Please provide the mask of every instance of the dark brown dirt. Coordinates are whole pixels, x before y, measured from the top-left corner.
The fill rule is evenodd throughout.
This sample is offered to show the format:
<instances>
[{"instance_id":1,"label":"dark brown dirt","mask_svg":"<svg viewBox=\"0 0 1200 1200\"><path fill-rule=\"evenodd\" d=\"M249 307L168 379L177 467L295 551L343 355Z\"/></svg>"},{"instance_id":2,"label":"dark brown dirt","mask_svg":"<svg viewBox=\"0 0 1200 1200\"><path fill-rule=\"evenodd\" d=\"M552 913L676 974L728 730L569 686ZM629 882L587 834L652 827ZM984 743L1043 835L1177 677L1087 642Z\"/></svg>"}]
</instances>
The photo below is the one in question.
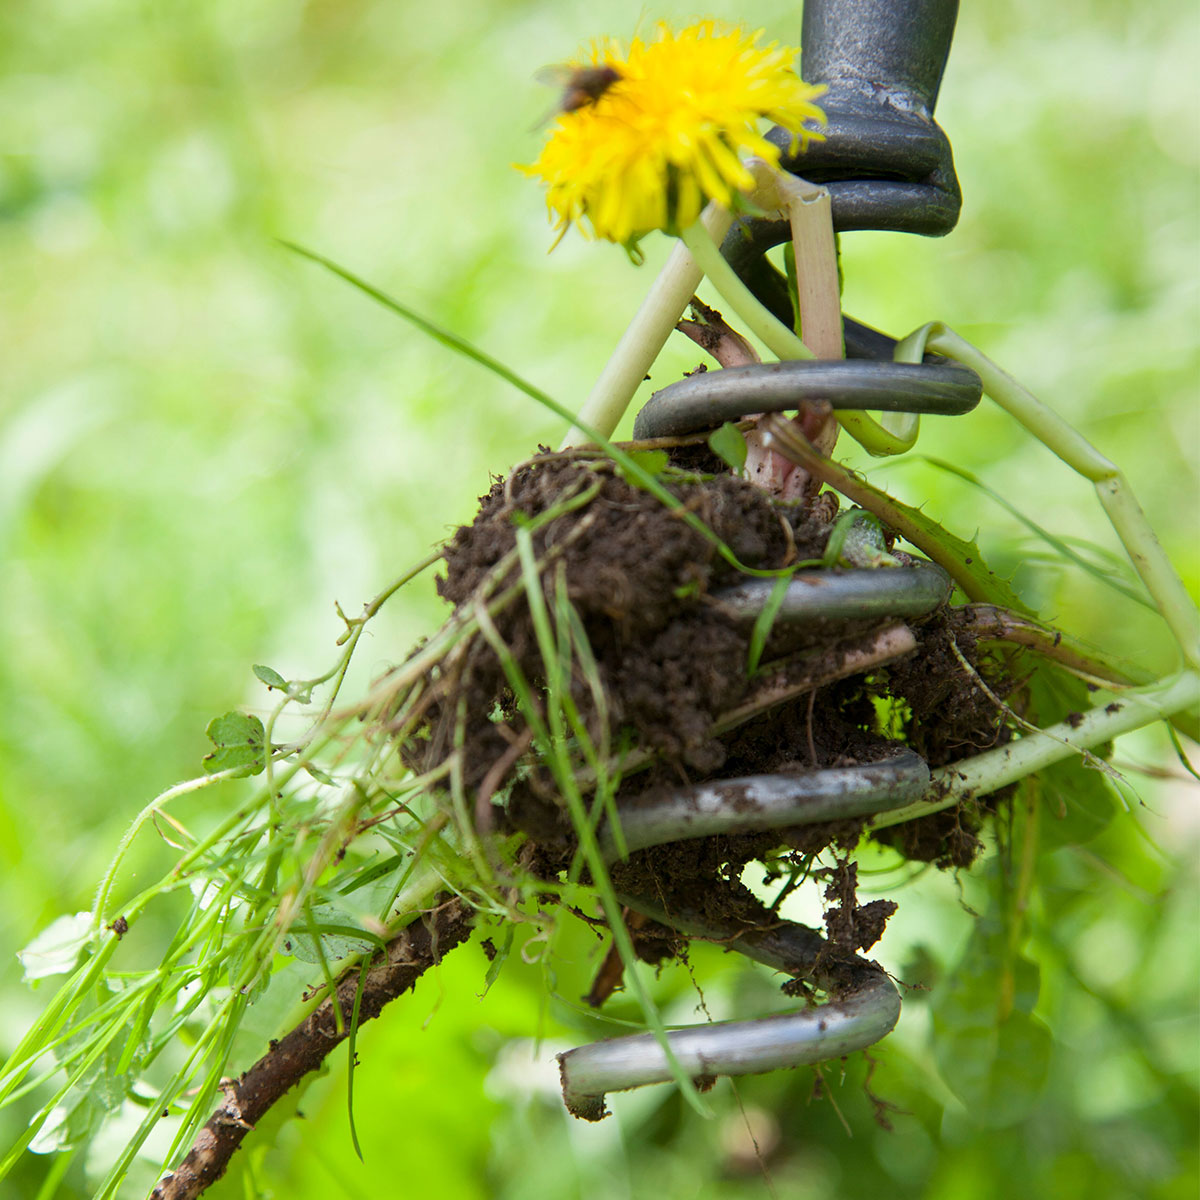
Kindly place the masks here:
<instances>
[{"instance_id":1,"label":"dark brown dirt","mask_svg":"<svg viewBox=\"0 0 1200 1200\"><path fill-rule=\"evenodd\" d=\"M521 580L518 564L498 575L498 565L514 550L519 525L530 527L546 606L553 613L557 595L568 597L596 661L591 681L574 653L569 691L592 738L604 733L654 752L652 764L623 784L629 794L682 781L873 761L896 745L880 729L880 701L893 709L888 730L936 766L976 753L1008 737L1001 715L954 653L954 645L999 696L1012 690L998 664L981 661L973 641L944 609L914 627L918 651L888 667L804 694L719 737L712 733L713 720L746 697L748 636L728 626L708 601L713 592L741 576L711 542L653 496L624 480L608 461L546 454L492 486L473 525L459 529L447 548L440 594L455 606L471 605L485 587L492 599ZM484 808L494 795L505 801L489 818L525 831L533 842L526 860L547 879L564 869L574 852L573 829L547 770L529 762L499 783L492 777L526 732L526 720L492 646L479 636L435 678L425 729L403 751L410 764L426 770L441 761L457 739L465 746L464 783L470 796L488 779ZM610 871L618 893L652 898L663 911L688 911L728 928L730 920L757 929L775 919L739 880L745 864L788 846L798 862L833 844L850 851L865 822L852 820L738 837L706 837L639 852ZM664 479L673 495L750 568L774 568L821 555L833 514L822 505L823 518L777 505L754 487L725 474L710 478ZM978 851L979 814L953 810L878 834L908 857L945 866L967 864ZM890 900L857 905L855 867L842 861L828 887L827 935L832 954L850 955L875 944L895 906ZM519 596L493 616L495 628L540 705L545 671L525 595ZM634 934L639 954L654 962L679 951L678 934L649 921ZM840 625L811 630L807 654L818 657L851 631ZM569 511L554 512L590 488L595 495ZM603 713L592 688L597 677L603 689Z\"/></svg>"},{"instance_id":2,"label":"dark brown dirt","mask_svg":"<svg viewBox=\"0 0 1200 1200\"><path fill-rule=\"evenodd\" d=\"M542 577L547 604L552 607L558 575L590 641L608 702L610 729L636 729L639 742L695 769L719 767L719 755L708 732L714 716L738 701L745 689L745 641L717 618L703 600L713 589L734 579L736 572L711 543L651 495L627 483L606 464L587 464L551 457L497 483L483 499L476 523L457 532L446 551L447 572L438 589L452 604L464 604L515 545L517 522L531 520L591 485L599 489L586 508L554 518L533 532L533 547L539 559L571 537L569 548ZM786 562L791 541L780 517L759 491L726 475L707 484L677 484L670 490L750 567L774 567ZM500 666L491 650L485 647L468 662L463 686L470 715L467 786L476 785L506 746L501 729L488 719L498 699L507 716L515 717ZM525 603L499 613L495 625L527 679L536 680L545 673ZM583 672L577 667L571 690L582 711L597 715ZM499 582L500 589L520 579L516 565ZM443 708L438 719L448 720L453 709ZM434 738L435 753L446 740Z\"/></svg>"},{"instance_id":3,"label":"dark brown dirt","mask_svg":"<svg viewBox=\"0 0 1200 1200\"><path fill-rule=\"evenodd\" d=\"M824 916L829 945L851 953L861 950L869 950L882 936L888 920L898 907L894 901L877 900L861 906L857 904L857 865L843 858L833 867L820 873L830 881L825 888L825 898L831 903Z\"/></svg>"},{"instance_id":4,"label":"dark brown dirt","mask_svg":"<svg viewBox=\"0 0 1200 1200\"><path fill-rule=\"evenodd\" d=\"M952 649L955 644L995 697L1005 700L1016 687L1002 663L981 657L974 636L964 630L955 609L943 609L923 628L922 654L887 667L890 694L902 696L912 711L905 727L905 740L933 767L942 766L1010 741L1011 733L994 702L965 671ZM1012 793L1011 788L984 799L977 811L961 806L876 832L876 839L899 850L910 860L932 862L944 869L970 866L983 846L978 835L985 814Z\"/></svg>"}]
</instances>

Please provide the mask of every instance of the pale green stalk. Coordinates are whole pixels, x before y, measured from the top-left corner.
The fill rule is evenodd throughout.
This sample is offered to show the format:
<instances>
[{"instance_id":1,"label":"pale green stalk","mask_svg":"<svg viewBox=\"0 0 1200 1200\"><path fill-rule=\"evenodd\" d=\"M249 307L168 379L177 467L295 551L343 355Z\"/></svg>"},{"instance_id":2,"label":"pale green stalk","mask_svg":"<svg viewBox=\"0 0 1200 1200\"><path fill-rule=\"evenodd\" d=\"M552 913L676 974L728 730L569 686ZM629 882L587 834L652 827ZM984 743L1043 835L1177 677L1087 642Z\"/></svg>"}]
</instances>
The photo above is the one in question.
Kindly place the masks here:
<instances>
[{"instance_id":1,"label":"pale green stalk","mask_svg":"<svg viewBox=\"0 0 1200 1200\"><path fill-rule=\"evenodd\" d=\"M591 444L592 439L584 426L607 438L611 435L700 284L702 273L683 244L677 243L672 249L667 261L616 347L579 413L580 424L569 429L561 448ZM722 207L710 202L699 220L710 239L723 239L732 221L732 215Z\"/></svg>"},{"instance_id":2,"label":"pale green stalk","mask_svg":"<svg viewBox=\"0 0 1200 1200\"><path fill-rule=\"evenodd\" d=\"M751 292L721 253L718 245L699 221L681 232L681 240L709 281L737 316L744 328L755 336L781 360L811 360L816 356L794 332L780 322Z\"/></svg>"},{"instance_id":3,"label":"pale green stalk","mask_svg":"<svg viewBox=\"0 0 1200 1200\"><path fill-rule=\"evenodd\" d=\"M1064 419L1041 402L979 350L941 322L932 322L909 334L897 351L920 356L928 349L964 363L980 374L985 392L1067 465L1094 484L1098 498L1128 555L1179 644L1187 664L1200 669L1200 614L1154 533L1122 472Z\"/></svg>"},{"instance_id":4,"label":"pale green stalk","mask_svg":"<svg viewBox=\"0 0 1200 1200\"><path fill-rule=\"evenodd\" d=\"M698 221L680 234L682 240L705 275L744 325L781 360L810 360L815 357L801 338L769 312L749 290L721 254L719 248L702 223ZM863 412L840 411L835 413L838 423L870 453L877 456L898 454L910 449L915 439L915 432L910 436L893 433Z\"/></svg>"},{"instance_id":5,"label":"pale green stalk","mask_svg":"<svg viewBox=\"0 0 1200 1200\"><path fill-rule=\"evenodd\" d=\"M1079 718L1024 735L1014 741L974 757L934 770L927 798L880 816L869 823L872 830L907 822L993 792L1072 755L1088 752L1122 735L1200 704L1200 671L1187 670L1151 688L1125 691L1107 707L1096 706Z\"/></svg>"},{"instance_id":6,"label":"pale green stalk","mask_svg":"<svg viewBox=\"0 0 1200 1200\"><path fill-rule=\"evenodd\" d=\"M832 221L832 201L828 190L788 173L776 172L780 190L787 201L787 210L792 233L801 334L806 345L817 358L844 358L844 334L841 314L836 239Z\"/></svg>"}]
</instances>

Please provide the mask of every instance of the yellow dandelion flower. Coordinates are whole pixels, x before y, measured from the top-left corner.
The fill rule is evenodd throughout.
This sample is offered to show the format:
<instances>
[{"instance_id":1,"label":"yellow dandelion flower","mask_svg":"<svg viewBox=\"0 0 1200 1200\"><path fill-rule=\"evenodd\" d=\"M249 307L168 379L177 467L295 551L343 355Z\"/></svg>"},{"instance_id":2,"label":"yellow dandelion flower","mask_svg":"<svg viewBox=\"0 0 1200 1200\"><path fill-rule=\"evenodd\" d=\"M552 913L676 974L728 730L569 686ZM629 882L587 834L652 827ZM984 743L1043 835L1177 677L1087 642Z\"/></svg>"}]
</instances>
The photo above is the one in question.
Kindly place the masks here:
<instances>
[{"instance_id":1,"label":"yellow dandelion flower","mask_svg":"<svg viewBox=\"0 0 1200 1200\"><path fill-rule=\"evenodd\" d=\"M762 33L723 28L707 20L676 33L661 23L651 41L635 38L626 53L617 42L594 43L588 60L569 64L580 70L612 68L597 96L576 96L577 105L560 113L537 162L521 169L546 184L548 208L560 237L572 223L599 237L632 247L642 235L659 228L675 234L693 224L708 200L736 209L756 182L739 156L752 154L776 166L781 152L759 130L764 119L791 131L794 146L819 135L806 128L806 122L824 122L823 112L813 102L825 89L804 83L792 68L798 50L775 43L757 45Z\"/></svg>"}]
</instances>

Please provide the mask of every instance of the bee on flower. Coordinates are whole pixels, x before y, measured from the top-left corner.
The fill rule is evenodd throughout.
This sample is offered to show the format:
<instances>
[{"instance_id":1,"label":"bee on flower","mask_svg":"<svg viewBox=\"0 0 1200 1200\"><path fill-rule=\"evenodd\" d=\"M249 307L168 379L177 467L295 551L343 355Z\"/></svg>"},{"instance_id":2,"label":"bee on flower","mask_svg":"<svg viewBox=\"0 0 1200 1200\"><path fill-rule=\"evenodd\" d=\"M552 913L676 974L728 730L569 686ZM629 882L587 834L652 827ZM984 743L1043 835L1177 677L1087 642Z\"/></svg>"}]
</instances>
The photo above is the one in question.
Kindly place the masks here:
<instances>
[{"instance_id":1,"label":"bee on flower","mask_svg":"<svg viewBox=\"0 0 1200 1200\"><path fill-rule=\"evenodd\" d=\"M564 105L536 162L520 169L545 184L547 205L560 238L573 223L588 234L635 249L639 238L656 229L677 235L694 223L709 200L735 212L757 182L741 158L745 154L777 166L781 152L760 130L764 119L792 132L794 149L821 135L810 127L825 120L815 100L825 89L805 83L793 69L797 51L774 42L759 46L760 32L749 33L705 21L677 32L660 23L649 40L634 38L626 51L617 41L595 42L585 60L568 64L578 78L606 81L585 103Z\"/></svg>"}]
</instances>

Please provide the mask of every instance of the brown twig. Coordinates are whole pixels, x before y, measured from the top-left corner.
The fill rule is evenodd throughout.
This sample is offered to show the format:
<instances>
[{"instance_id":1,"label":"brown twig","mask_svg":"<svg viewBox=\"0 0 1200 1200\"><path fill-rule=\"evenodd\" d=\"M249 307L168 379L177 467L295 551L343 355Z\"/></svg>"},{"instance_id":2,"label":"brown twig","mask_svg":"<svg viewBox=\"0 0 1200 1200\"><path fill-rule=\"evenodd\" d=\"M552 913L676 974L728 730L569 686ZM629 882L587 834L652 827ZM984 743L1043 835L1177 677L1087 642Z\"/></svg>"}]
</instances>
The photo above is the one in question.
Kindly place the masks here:
<instances>
[{"instance_id":1,"label":"brown twig","mask_svg":"<svg viewBox=\"0 0 1200 1200\"><path fill-rule=\"evenodd\" d=\"M476 799L475 811L476 831L480 833L490 832L493 823L492 816L492 797L519 758L524 754L531 744L533 736L533 728L527 728L521 735L513 740L506 751L489 768L479 787Z\"/></svg>"},{"instance_id":2,"label":"brown twig","mask_svg":"<svg viewBox=\"0 0 1200 1200\"><path fill-rule=\"evenodd\" d=\"M196 1138L190 1151L174 1172L162 1178L152 1195L152 1200L193 1200L219 1179L246 1136L278 1100L310 1072L318 1068L331 1051L350 1034L349 1025L336 1022L334 1002L343 1013L351 1013L360 982L360 971L354 968L341 977L335 993L281 1039L272 1042L268 1051L242 1076L223 1085L224 1098ZM365 974L359 1008L359 1024L379 1015L385 1005L413 986L422 973L470 936L472 911L461 899L441 897L442 902L391 940L379 960Z\"/></svg>"},{"instance_id":3,"label":"brown twig","mask_svg":"<svg viewBox=\"0 0 1200 1200\"><path fill-rule=\"evenodd\" d=\"M681 319L675 327L715 358L721 367L741 366L759 362L759 357L747 339L733 329L724 319L721 313L693 297L691 302L692 320Z\"/></svg>"},{"instance_id":4,"label":"brown twig","mask_svg":"<svg viewBox=\"0 0 1200 1200\"><path fill-rule=\"evenodd\" d=\"M593 1008L599 1008L621 984L624 972L624 961L614 940L600 967L590 990L582 999ZM648 921L643 914L631 911L627 906L622 911L622 918L631 932L641 929Z\"/></svg>"}]
</instances>

